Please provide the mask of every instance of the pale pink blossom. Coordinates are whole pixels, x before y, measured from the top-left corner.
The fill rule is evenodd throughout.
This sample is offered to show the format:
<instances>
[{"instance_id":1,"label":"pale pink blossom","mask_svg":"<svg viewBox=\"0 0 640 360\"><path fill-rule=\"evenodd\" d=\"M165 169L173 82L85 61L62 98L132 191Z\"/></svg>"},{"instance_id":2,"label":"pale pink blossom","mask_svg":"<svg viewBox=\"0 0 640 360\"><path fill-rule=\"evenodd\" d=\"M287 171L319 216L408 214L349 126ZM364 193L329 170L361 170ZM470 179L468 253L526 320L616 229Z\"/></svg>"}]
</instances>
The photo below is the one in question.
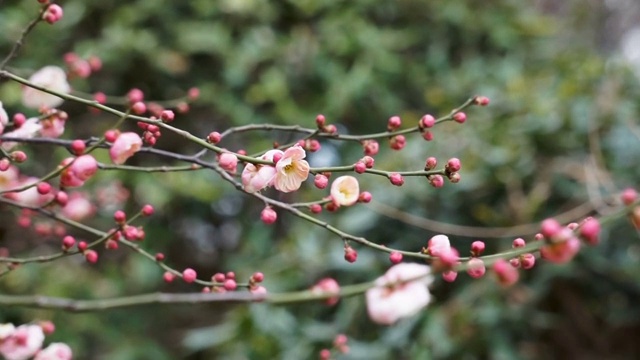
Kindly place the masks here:
<instances>
[{"instance_id":1,"label":"pale pink blossom","mask_svg":"<svg viewBox=\"0 0 640 360\"><path fill-rule=\"evenodd\" d=\"M451 247L449 238L445 235L437 235L433 237L428 241L428 249L430 255L438 257L447 252L450 251Z\"/></svg>"},{"instance_id":2,"label":"pale pink blossom","mask_svg":"<svg viewBox=\"0 0 640 360\"><path fill-rule=\"evenodd\" d=\"M55 66L47 66L34 73L29 79L30 82L41 87L64 94L68 94L71 89L67 81L66 74L62 68ZM30 87L24 86L22 99L24 106L37 109L43 108L54 108L60 105L64 100L54 95L40 91Z\"/></svg>"},{"instance_id":3,"label":"pale pink blossom","mask_svg":"<svg viewBox=\"0 0 640 360\"><path fill-rule=\"evenodd\" d=\"M4 128L7 124L9 120L8 114L7 113L3 107L1 100L0 103L0 134L2 134L4 130Z\"/></svg>"},{"instance_id":4,"label":"pale pink blossom","mask_svg":"<svg viewBox=\"0 0 640 360\"><path fill-rule=\"evenodd\" d=\"M15 327L14 325L10 323L5 323L7 324L0 324L0 344L5 339L11 336L15 331Z\"/></svg>"},{"instance_id":5,"label":"pale pink blossom","mask_svg":"<svg viewBox=\"0 0 640 360\"><path fill-rule=\"evenodd\" d=\"M0 171L0 191L3 191L16 186L13 184L18 181L19 177L19 171L17 167L10 165L6 171Z\"/></svg>"},{"instance_id":6,"label":"pale pink blossom","mask_svg":"<svg viewBox=\"0 0 640 360\"><path fill-rule=\"evenodd\" d=\"M36 186L32 186L27 189L23 191L7 193L6 196L16 202L22 205L27 206L39 206L49 201L53 198L52 194L41 195L38 191ZM39 179L35 177L29 177L13 183L11 187L16 188L25 186L29 186L39 181Z\"/></svg>"},{"instance_id":7,"label":"pale pink blossom","mask_svg":"<svg viewBox=\"0 0 640 360\"><path fill-rule=\"evenodd\" d=\"M409 317L417 313L431 301L431 295L427 287L433 280L429 266L412 263L403 263L392 266L382 277L376 279L374 287L367 290L366 295L367 309L369 316L374 322L386 325L390 325L402 318Z\"/></svg>"},{"instance_id":8,"label":"pale pink blossom","mask_svg":"<svg viewBox=\"0 0 640 360\"><path fill-rule=\"evenodd\" d=\"M276 174L276 169L274 166L259 164L255 165L248 162L242 173L242 183L246 192L253 193L272 185ZM283 156L283 152L279 150L270 150L260 157L259 159L267 161L273 161L274 156L281 157Z\"/></svg>"},{"instance_id":9,"label":"pale pink blossom","mask_svg":"<svg viewBox=\"0 0 640 360\"><path fill-rule=\"evenodd\" d=\"M80 221L94 214L96 210L96 208L90 201L86 194L80 192L76 192L71 195L67 203L62 209L62 214L66 217L72 220Z\"/></svg>"},{"instance_id":10,"label":"pale pink blossom","mask_svg":"<svg viewBox=\"0 0 640 360\"><path fill-rule=\"evenodd\" d=\"M12 131L5 133L4 136L8 137L23 138L27 139L36 137L42 129L42 125L39 123L39 119L35 118L31 118L26 120L24 124L18 128ZM2 142L2 148L8 151L19 143L13 142Z\"/></svg>"},{"instance_id":11,"label":"pale pink blossom","mask_svg":"<svg viewBox=\"0 0 640 360\"><path fill-rule=\"evenodd\" d=\"M33 360L71 360L73 356L71 348L67 344L61 343L51 343L48 347L44 349L37 353Z\"/></svg>"},{"instance_id":12,"label":"pale pink blossom","mask_svg":"<svg viewBox=\"0 0 640 360\"><path fill-rule=\"evenodd\" d=\"M113 143L109 151L110 157L113 163L119 165L124 163L127 159L135 154L142 146L142 140L138 134L133 132L126 132L119 135Z\"/></svg>"},{"instance_id":13,"label":"pale pink blossom","mask_svg":"<svg viewBox=\"0 0 640 360\"><path fill-rule=\"evenodd\" d=\"M60 176L60 184L65 187L78 187L83 185L86 180L87 180L95 174L98 168L97 160L90 155L83 155L76 158L67 158L62 161L61 166L66 166L72 164L63 170Z\"/></svg>"},{"instance_id":14,"label":"pale pink blossom","mask_svg":"<svg viewBox=\"0 0 640 360\"><path fill-rule=\"evenodd\" d=\"M310 167L307 161L303 160L306 156L305 150L297 145L286 149L282 157L276 164L276 174L273 185L276 189L283 192L291 192L299 189L303 181L307 179Z\"/></svg>"},{"instance_id":15,"label":"pale pink blossom","mask_svg":"<svg viewBox=\"0 0 640 360\"><path fill-rule=\"evenodd\" d=\"M57 138L61 136L64 132L65 128L65 121L62 117L54 116L52 118L45 120L41 121L41 125L42 127L40 131L40 136L48 138Z\"/></svg>"},{"instance_id":16,"label":"pale pink blossom","mask_svg":"<svg viewBox=\"0 0 640 360\"><path fill-rule=\"evenodd\" d=\"M348 206L352 205L358 201L359 195L359 184L356 178L352 176L342 176L335 179L332 184L330 193L333 203L339 206Z\"/></svg>"},{"instance_id":17,"label":"pale pink blossom","mask_svg":"<svg viewBox=\"0 0 640 360\"><path fill-rule=\"evenodd\" d=\"M235 173L237 169L238 159L236 155L231 153L223 152L225 153L220 154L218 160L220 166L225 170L232 173Z\"/></svg>"},{"instance_id":18,"label":"pale pink blossom","mask_svg":"<svg viewBox=\"0 0 640 360\"><path fill-rule=\"evenodd\" d=\"M37 325L21 325L0 343L0 353L4 356L6 360L25 360L30 358L38 352L42 346L45 337L41 327Z\"/></svg>"}]
</instances>

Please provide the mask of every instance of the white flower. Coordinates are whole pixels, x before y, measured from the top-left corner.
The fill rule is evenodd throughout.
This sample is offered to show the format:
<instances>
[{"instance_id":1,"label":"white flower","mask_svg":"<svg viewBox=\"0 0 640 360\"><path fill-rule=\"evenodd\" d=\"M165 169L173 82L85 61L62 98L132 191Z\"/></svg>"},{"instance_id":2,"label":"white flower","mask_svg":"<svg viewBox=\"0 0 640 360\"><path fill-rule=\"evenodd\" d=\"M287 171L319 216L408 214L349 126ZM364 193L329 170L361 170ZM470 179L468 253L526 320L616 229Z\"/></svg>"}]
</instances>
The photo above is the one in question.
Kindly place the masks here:
<instances>
[{"instance_id":1,"label":"white flower","mask_svg":"<svg viewBox=\"0 0 640 360\"><path fill-rule=\"evenodd\" d=\"M8 137L23 138L33 138L38 135L42 127L37 118L31 118L26 120L24 124L18 128L14 130L4 134L4 136ZM2 147L7 151L11 150L11 149L18 144L15 142L3 142Z\"/></svg>"},{"instance_id":2,"label":"white flower","mask_svg":"<svg viewBox=\"0 0 640 360\"><path fill-rule=\"evenodd\" d=\"M433 282L433 277L429 266L412 263L402 263L393 266L381 277L376 279L374 287L367 290L366 295L367 309L369 316L374 322L386 325L390 325L402 318L409 317L417 313L429 303L431 299L431 295L426 287Z\"/></svg>"},{"instance_id":3,"label":"white flower","mask_svg":"<svg viewBox=\"0 0 640 360\"><path fill-rule=\"evenodd\" d=\"M352 176L342 176L335 179L332 184L330 193L332 201L339 206L348 206L352 205L358 201L359 195L359 184L356 178Z\"/></svg>"},{"instance_id":4,"label":"white flower","mask_svg":"<svg viewBox=\"0 0 640 360\"><path fill-rule=\"evenodd\" d=\"M46 66L35 73L29 78L29 82L50 90L65 94L69 93L71 89L68 83L65 72L62 68L55 66ZM48 108L54 108L60 105L64 100L54 95L40 91L30 87L26 86L23 89L23 96L22 98L24 106L31 108L39 109L43 107Z\"/></svg>"},{"instance_id":5,"label":"white flower","mask_svg":"<svg viewBox=\"0 0 640 360\"><path fill-rule=\"evenodd\" d=\"M9 120L8 114L7 113L3 107L3 105L1 101L0 102L0 134L2 134L5 126L6 126Z\"/></svg>"}]
</instances>

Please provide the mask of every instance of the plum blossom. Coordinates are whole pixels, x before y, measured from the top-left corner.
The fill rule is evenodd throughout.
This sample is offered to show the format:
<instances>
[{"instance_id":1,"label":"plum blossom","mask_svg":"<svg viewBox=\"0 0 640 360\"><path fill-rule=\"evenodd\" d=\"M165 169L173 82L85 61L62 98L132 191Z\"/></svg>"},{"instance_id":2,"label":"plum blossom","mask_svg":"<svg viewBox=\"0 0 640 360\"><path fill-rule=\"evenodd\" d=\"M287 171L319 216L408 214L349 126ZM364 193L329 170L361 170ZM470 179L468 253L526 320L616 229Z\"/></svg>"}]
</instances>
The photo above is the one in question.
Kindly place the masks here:
<instances>
[{"instance_id":1,"label":"plum blossom","mask_svg":"<svg viewBox=\"0 0 640 360\"><path fill-rule=\"evenodd\" d=\"M272 185L276 174L276 168L273 166L261 164L255 164L247 163L242 173L242 181L245 192L254 193ZM258 159L269 161L273 161L274 156L282 158L284 153L279 150L269 150Z\"/></svg>"},{"instance_id":2,"label":"plum blossom","mask_svg":"<svg viewBox=\"0 0 640 360\"><path fill-rule=\"evenodd\" d=\"M124 163L127 159L135 154L142 146L142 140L138 134L133 132L126 132L119 135L113 143L109 151L110 157L113 163L119 165Z\"/></svg>"},{"instance_id":3,"label":"plum blossom","mask_svg":"<svg viewBox=\"0 0 640 360\"><path fill-rule=\"evenodd\" d=\"M40 131L40 136L48 138L57 138L61 136L64 132L65 128L65 122L66 122L64 118L59 116L52 116L52 118L41 121L41 125L42 127Z\"/></svg>"},{"instance_id":4,"label":"plum blossom","mask_svg":"<svg viewBox=\"0 0 640 360\"><path fill-rule=\"evenodd\" d=\"M366 291L366 295L367 309L369 316L374 322L386 325L390 325L402 318L409 317L417 313L431 301L431 295L427 288L433 281L433 277L429 266L412 263L402 263L393 266L381 277L375 280L375 286Z\"/></svg>"},{"instance_id":5,"label":"plum blossom","mask_svg":"<svg viewBox=\"0 0 640 360\"><path fill-rule=\"evenodd\" d=\"M7 113L3 107L3 105L1 101L0 102L0 134L2 134L4 130L4 128L7 124L9 120L8 114Z\"/></svg>"},{"instance_id":6,"label":"plum blossom","mask_svg":"<svg viewBox=\"0 0 640 360\"><path fill-rule=\"evenodd\" d=\"M73 356L71 348L67 345L63 343L51 343L48 347L44 349L37 353L33 360L71 360Z\"/></svg>"},{"instance_id":7,"label":"plum blossom","mask_svg":"<svg viewBox=\"0 0 640 360\"><path fill-rule=\"evenodd\" d=\"M72 194L71 194L65 206L61 210L63 215L68 218L76 221L80 221L94 214L96 210L96 208L90 201L86 194L77 192Z\"/></svg>"},{"instance_id":8,"label":"plum blossom","mask_svg":"<svg viewBox=\"0 0 640 360\"><path fill-rule=\"evenodd\" d=\"M67 158L62 161L61 166L69 166L63 170L60 176L60 184L65 187L78 187L83 185L85 181L94 175L98 168L97 160L90 155L83 155L76 158Z\"/></svg>"},{"instance_id":9,"label":"plum blossom","mask_svg":"<svg viewBox=\"0 0 640 360\"><path fill-rule=\"evenodd\" d=\"M284 192L291 192L299 189L303 181L307 179L310 167L307 161L303 160L306 156L305 150L298 145L296 145L285 150L281 159L276 164L276 174L273 185L278 190Z\"/></svg>"},{"instance_id":10,"label":"plum blossom","mask_svg":"<svg viewBox=\"0 0 640 360\"><path fill-rule=\"evenodd\" d=\"M23 191L17 192L11 192L6 194L6 198L7 197L20 204L26 206L39 206L49 201L53 198L52 194L43 195L39 193L36 186L32 186L35 182L36 183L40 180L35 177L29 177L17 181L13 183L11 187L16 188L26 186L31 186L27 189Z\"/></svg>"},{"instance_id":11,"label":"plum blossom","mask_svg":"<svg viewBox=\"0 0 640 360\"><path fill-rule=\"evenodd\" d=\"M41 130L42 126L37 118L31 118L26 120L24 124L18 128L12 131L3 134L7 137L26 138L33 138L37 136ZM7 151L9 151L19 143L13 142L2 142L2 148Z\"/></svg>"},{"instance_id":12,"label":"plum blossom","mask_svg":"<svg viewBox=\"0 0 640 360\"><path fill-rule=\"evenodd\" d=\"M50 90L65 94L69 93L71 89L67 81L66 74L62 68L55 66L47 66L34 73L28 80L34 84ZM39 109L43 107L48 108L54 108L60 105L64 100L54 95L49 94L33 88L24 86L22 100L24 106L31 108Z\"/></svg>"},{"instance_id":13,"label":"plum blossom","mask_svg":"<svg viewBox=\"0 0 640 360\"><path fill-rule=\"evenodd\" d=\"M38 352L42 346L45 337L41 327L37 325L21 325L9 333L10 327L6 328L0 343L0 354L7 360L25 360L30 358Z\"/></svg>"},{"instance_id":14,"label":"plum blossom","mask_svg":"<svg viewBox=\"0 0 640 360\"><path fill-rule=\"evenodd\" d=\"M348 206L352 205L358 201L359 195L359 184L356 178L352 176L342 176L335 179L332 184L330 193L332 201L338 206Z\"/></svg>"}]
</instances>

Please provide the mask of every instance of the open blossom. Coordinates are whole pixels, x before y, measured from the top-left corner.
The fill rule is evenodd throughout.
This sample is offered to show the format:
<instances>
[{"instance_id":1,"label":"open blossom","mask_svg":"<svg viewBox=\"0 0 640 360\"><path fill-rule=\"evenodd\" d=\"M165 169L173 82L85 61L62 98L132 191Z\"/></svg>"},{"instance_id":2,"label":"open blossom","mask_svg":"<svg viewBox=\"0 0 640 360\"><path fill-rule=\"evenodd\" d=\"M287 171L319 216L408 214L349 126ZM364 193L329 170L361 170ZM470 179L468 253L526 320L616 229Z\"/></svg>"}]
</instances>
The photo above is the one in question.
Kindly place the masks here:
<instances>
[{"instance_id":1,"label":"open blossom","mask_svg":"<svg viewBox=\"0 0 640 360\"><path fill-rule=\"evenodd\" d=\"M389 325L394 323L402 318L409 317L417 313L431 301L431 295L427 287L431 284L433 280L429 266L412 263L402 263L393 266L381 277L375 280L375 286L366 292L367 311L370 317L373 321L380 324Z\"/></svg>"},{"instance_id":2,"label":"open blossom","mask_svg":"<svg viewBox=\"0 0 640 360\"><path fill-rule=\"evenodd\" d=\"M301 146L296 145L285 150L281 159L276 164L276 174L273 185L278 190L284 192L291 192L299 189L303 181L307 179L310 167L307 161L303 160L306 156L305 150Z\"/></svg>"},{"instance_id":3,"label":"open blossom","mask_svg":"<svg viewBox=\"0 0 640 360\"><path fill-rule=\"evenodd\" d=\"M258 164L257 166L248 162L242 173L242 181L245 191L252 193L259 191L267 187L272 185L276 174L276 169L274 166ZM274 156L283 157L283 152L279 150L270 150L260 157L261 160L273 161Z\"/></svg>"},{"instance_id":4,"label":"open blossom","mask_svg":"<svg viewBox=\"0 0 640 360\"><path fill-rule=\"evenodd\" d=\"M41 136L47 138L57 138L61 136L64 132L65 128L65 119L57 116L53 116L52 118L45 120L41 121L42 129L41 127L40 134Z\"/></svg>"},{"instance_id":5,"label":"open blossom","mask_svg":"<svg viewBox=\"0 0 640 360\"><path fill-rule=\"evenodd\" d=\"M42 346L45 337L41 327L37 325L21 325L8 334L4 334L5 336L0 343L0 353L7 360L25 360L30 358L38 352Z\"/></svg>"},{"instance_id":6,"label":"open blossom","mask_svg":"<svg viewBox=\"0 0 640 360\"><path fill-rule=\"evenodd\" d=\"M63 343L51 343L48 347L44 349L37 353L33 360L71 360L73 356L71 348L67 345Z\"/></svg>"},{"instance_id":7,"label":"open blossom","mask_svg":"<svg viewBox=\"0 0 640 360\"><path fill-rule=\"evenodd\" d=\"M47 89L66 94L70 92L71 88L67 81L66 74L62 68L55 66L46 66L35 73L29 78L29 82ZM23 89L22 99L24 106L31 108L39 109L43 107L48 108L54 108L60 105L64 100L56 96L25 86Z\"/></svg>"},{"instance_id":8,"label":"open blossom","mask_svg":"<svg viewBox=\"0 0 640 360\"><path fill-rule=\"evenodd\" d=\"M33 138L37 136L41 130L42 126L37 118L31 118L26 120L24 124L18 128L12 131L6 133L3 135L7 137L26 138ZM3 142L2 145L3 149L8 151L18 144L14 142Z\"/></svg>"},{"instance_id":9,"label":"open blossom","mask_svg":"<svg viewBox=\"0 0 640 360\"><path fill-rule=\"evenodd\" d=\"M96 210L96 208L90 201L86 194L82 193L75 192L69 196L68 202L66 204L61 210L63 215L68 218L76 221L80 221L94 214Z\"/></svg>"},{"instance_id":10,"label":"open blossom","mask_svg":"<svg viewBox=\"0 0 640 360\"><path fill-rule=\"evenodd\" d=\"M4 128L7 124L9 120L8 114L7 113L3 107L1 100L0 103L0 134L2 134L4 130Z\"/></svg>"},{"instance_id":11,"label":"open blossom","mask_svg":"<svg viewBox=\"0 0 640 360\"><path fill-rule=\"evenodd\" d=\"M127 159L135 154L142 146L142 140L138 134L133 132L126 132L119 135L113 143L109 151L110 157L113 163L119 165L124 163Z\"/></svg>"},{"instance_id":12,"label":"open blossom","mask_svg":"<svg viewBox=\"0 0 640 360\"><path fill-rule=\"evenodd\" d=\"M339 206L348 206L352 205L358 201L359 195L359 184L356 178L352 176L340 176L333 181L331 188L331 198L334 203Z\"/></svg>"}]
</instances>

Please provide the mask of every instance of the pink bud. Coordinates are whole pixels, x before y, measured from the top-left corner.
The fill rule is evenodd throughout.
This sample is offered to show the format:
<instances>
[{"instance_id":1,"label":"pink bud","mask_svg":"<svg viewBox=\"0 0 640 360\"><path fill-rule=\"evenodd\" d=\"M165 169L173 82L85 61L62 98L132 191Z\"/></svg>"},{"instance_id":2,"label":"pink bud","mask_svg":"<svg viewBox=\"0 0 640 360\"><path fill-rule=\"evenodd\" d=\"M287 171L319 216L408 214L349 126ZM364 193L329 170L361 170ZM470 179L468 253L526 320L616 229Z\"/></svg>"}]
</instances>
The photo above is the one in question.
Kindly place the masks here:
<instances>
[{"instance_id":1,"label":"pink bud","mask_svg":"<svg viewBox=\"0 0 640 360\"><path fill-rule=\"evenodd\" d=\"M375 140L366 140L362 142L362 143L364 150L364 154L370 156L374 156L378 153L379 149L379 145L377 141Z\"/></svg>"},{"instance_id":2,"label":"pink bud","mask_svg":"<svg viewBox=\"0 0 640 360\"><path fill-rule=\"evenodd\" d=\"M536 259L534 255L530 253L527 253L520 256L520 260L521 266L524 269L532 269L535 264Z\"/></svg>"},{"instance_id":3,"label":"pink bud","mask_svg":"<svg viewBox=\"0 0 640 360\"><path fill-rule=\"evenodd\" d=\"M222 137L220 133L213 131L215 132L211 132L208 136L207 139L210 143L215 144L219 143L221 141Z\"/></svg>"},{"instance_id":4,"label":"pink bud","mask_svg":"<svg viewBox=\"0 0 640 360\"><path fill-rule=\"evenodd\" d=\"M366 168L373 168L374 166L375 161L373 157L369 156L364 156L360 161L364 163Z\"/></svg>"},{"instance_id":5,"label":"pink bud","mask_svg":"<svg viewBox=\"0 0 640 360\"><path fill-rule=\"evenodd\" d=\"M390 132L391 131L395 130L401 126L401 118L398 116L391 116L393 117L389 118L387 128Z\"/></svg>"},{"instance_id":6,"label":"pink bud","mask_svg":"<svg viewBox=\"0 0 640 360\"><path fill-rule=\"evenodd\" d=\"M326 121L325 116L321 114L318 114L315 119L318 129L322 129L325 125Z\"/></svg>"},{"instance_id":7,"label":"pink bud","mask_svg":"<svg viewBox=\"0 0 640 360\"><path fill-rule=\"evenodd\" d=\"M458 172L461 168L461 163L459 159L457 158L450 158L445 166L445 169L450 172Z\"/></svg>"},{"instance_id":8,"label":"pink bud","mask_svg":"<svg viewBox=\"0 0 640 360\"><path fill-rule=\"evenodd\" d=\"M224 152L219 155L218 161L220 166L225 170L231 173L235 173L237 169L238 159L236 155L231 153Z\"/></svg>"},{"instance_id":9,"label":"pink bud","mask_svg":"<svg viewBox=\"0 0 640 360\"><path fill-rule=\"evenodd\" d=\"M473 256L479 256L484 252L485 248L485 243L482 241L476 240L478 241L474 241L471 246L471 252Z\"/></svg>"},{"instance_id":10,"label":"pink bud","mask_svg":"<svg viewBox=\"0 0 640 360\"><path fill-rule=\"evenodd\" d=\"M389 258L391 262L391 263L396 264L400 263L402 261L403 257L404 256L400 253L396 251L394 251L390 253Z\"/></svg>"},{"instance_id":11,"label":"pink bud","mask_svg":"<svg viewBox=\"0 0 640 360\"><path fill-rule=\"evenodd\" d=\"M142 215L145 216L151 216L154 212L154 208L152 205L148 204L144 205L141 211Z\"/></svg>"},{"instance_id":12,"label":"pink bud","mask_svg":"<svg viewBox=\"0 0 640 360\"><path fill-rule=\"evenodd\" d=\"M126 132L119 135L112 144L109 150L109 154L111 159L113 163L119 165L125 163L127 159L132 156L141 149L142 145L142 140L138 134L133 132Z\"/></svg>"},{"instance_id":13,"label":"pink bud","mask_svg":"<svg viewBox=\"0 0 640 360\"><path fill-rule=\"evenodd\" d=\"M49 194L52 188L50 184L46 182L42 182L37 184L37 192L42 195L44 195Z\"/></svg>"},{"instance_id":14,"label":"pink bud","mask_svg":"<svg viewBox=\"0 0 640 360\"><path fill-rule=\"evenodd\" d=\"M317 174L314 179L314 185L319 189L323 189L327 187L328 185L328 179L325 175L321 174Z\"/></svg>"},{"instance_id":15,"label":"pink bud","mask_svg":"<svg viewBox=\"0 0 640 360\"><path fill-rule=\"evenodd\" d=\"M549 239L553 237L557 234L562 230L562 227L558 221L552 218L548 218L548 219L543 220L541 224L541 233L545 238Z\"/></svg>"},{"instance_id":16,"label":"pink bud","mask_svg":"<svg viewBox=\"0 0 640 360\"><path fill-rule=\"evenodd\" d=\"M483 106L487 106L490 102L490 100L488 97L484 96L476 96L474 99L474 103L477 105Z\"/></svg>"},{"instance_id":17,"label":"pink bud","mask_svg":"<svg viewBox=\"0 0 640 360\"><path fill-rule=\"evenodd\" d=\"M457 122L462 124L463 123L466 121L466 114L463 112L459 112L453 115L453 120Z\"/></svg>"},{"instance_id":18,"label":"pink bud","mask_svg":"<svg viewBox=\"0 0 640 360\"><path fill-rule=\"evenodd\" d=\"M174 120L175 116L174 112L170 110L163 110L160 117L163 121L168 122L170 122Z\"/></svg>"},{"instance_id":19,"label":"pink bud","mask_svg":"<svg viewBox=\"0 0 640 360\"><path fill-rule=\"evenodd\" d=\"M335 279L331 278L323 278L315 285L311 288L311 292L315 294L335 294L336 296L329 297L325 302L328 306L333 306L339 301L339 297L340 287L338 283Z\"/></svg>"},{"instance_id":20,"label":"pink bud","mask_svg":"<svg viewBox=\"0 0 640 360\"><path fill-rule=\"evenodd\" d=\"M390 147L394 150L401 150L405 147L406 143L406 139L404 135L395 135L397 136L393 136L390 140Z\"/></svg>"},{"instance_id":21,"label":"pink bud","mask_svg":"<svg viewBox=\"0 0 640 360\"><path fill-rule=\"evenodd\" d=\"M366 191L362 192L361 192L359 196L358 201L362 203L368 203L372 200L372 196L370 192Z\"/></svg>"},{"instance_id":22,"label":"pink bud","mask_svg":"<svg viewBox=\"0 0 640 360\"><path fill-rule=\"evenodd\" d=\"M389 177L391 183L396 186L401 186L404 184L404 180L402 176L398 173L391 173Z\"/></svg>"},{"instance_id":23,"label":"pink bud","mask_svg":"<svg viewBox=\"0 0 640 360\"><path fill-rule=\"evenodd\" d=\"M361 174L365 172L366 170L366 164L364 163L365 162L359 161L354 164L354 171L357 173Z\"/></svg>"},{"instance_id":24,"label":"pink bud","mask_svg":"<svg viewBox=\"0 0 640 360\"><path fill-rule=\"evenodd\" d=\"M114 212L114 219L116 223L122 224L126 222L126 214L125 212L121 210L118 210Z\"/></svg>"},{"instance_id":25,"label":"pink bud","mask_svg":"<svg viewBox=\"0 0 640 360\"><path fill-rule=\"evenodd\" d=\"M90 263L96 263L98 260L98 254L96 251L92 250L86 250L84 254L86 260Z\"/></svg>"},{"instance_id":26,"label":"pink bud","mask_svg":"<svg viewBox=\"0 0 640 360\"><path fill-rule=\"evenodd\" d=\"M134 114L140 115L144 114L147 110L146 104L140 101L138 102L136 102L131 105L131 109Z\"/></svg>"},{"instance_id":27,"label":"pink bud","mask_svg":"<svg viewBox=\"0 0 640 360\"><path fill-rule=\"evenodd\" d=\"M72 236L67 235L67 236L64 237L62 241L63 250L67 250L71 248L75 245L76 241Z\"/></svg>"},{"instance_id":28,"label":"pink bud","mask_svg":"<svg viewBox=\"0 0 640 360\"><path fill-rule=\"evenodd\" d=\"M88 248L88 244L84 241L79 241L77 246L79 251L82 252L83 252Z\"/></svg>"},{"instance_id":29,"label":"pink bud","mask_svg":"<svg viewBox=\"0 0 640 360\"><path fill-rule=\"evenodd\" d=\"M516 238L518 239L514 239L512 245L513 248L517 248L524 247L526 244L525 240L521 238Z\"/></svg>"},{"instance_id":30,"label":"pink bud","mask_svg":"<svg viewBox=\"0 0 640 360\"><path fill-rule=\"evenodd\" d=\"M503 259L498 259L494 265L493 264L493 269L496 275L498 281L501 285L506 286L510 286L517 282L519 277L519 274L517 269L510 265Z\"/></svg>"},{"instance_id":31,"label":"pink bud","mask_svg":"<svg viewBox=\"0 0 640 360\"><path fill-rule=\"evenodd\" d=\"M455 271L450 270L442 273L442 277L446 282L450 282L450 283L455 281L457 277L457 272Z\"/></svg>"},{"instance_id":32,"label":"pink bud","mask_svg":"<svg viewBox=\"0 0 640 360\"><path fill-rule=\"evenodd\" d=\"M127 96L129 103L134 104L132 103L140 102L144 100L144 94L140 89L134 88L128 92Z\"/></svg>"},{"instance_id":33,"label":"pink bud","mask_svg":"<svg viewBox=\"0 0 640 360\"><path fill-rule=\"evenodd\" d=\"M422 133L422 135L423 139L427 141L432 141L434 137L433 133L430 131L426 131Z\"/></svg>"},{"instance_id":34,"label":"pink bud","mask_svg":"<svg viewBox=\"0 0 640 360\"><path fill-rule=\"evenodd\" d=\"M434 169L437 165L437 159L434 157L428 157L426 160L425 165L425 169L426 171Z\"/></svg>"},{"instance_id":35,"label":"pink bud","mask_svg":"<svg viewBox=\"0 0 640 360\"><path fill-rule=\"evenodd\" d=\"M225 279L224 286L225 290L230 291L232 291L236 289L237 288L237 284L235 280L231 279L227 279L226 281Z\"/></svg>"},{"instance_id":36,"label":"pink bud","mask_svg":"<svg viewBox=\"0 0 640 360\"><path fill-rule=\"evenodd\" d=\"M155 255L155 259L157 262L161 262L165 260L165 255L162 253L156 253Z\"/></svg>"},{"instance_id":37,"label":"pink bud","mask_svg":"<svg viewBox=\"0 0 640 360\"><path fill-rule=\"evenodd\" d=\"M86 148L86 145L84 141L80 140L74 140L71 144L70 146L71 150L74 154L78 156L83 154Z\"/></svg>"},{"instance_id":38,"label":"pink bud","mask_svg":"<svg viewBox=\"0 0 640 360\"><path fill-rule=\"evenodd\" d=\"M585 241L590 245L597 245L599 241L599 236L601 228L600 223L597 219L593 218L588 218L580 227L580 234Z\"/></svg>"},{"instance_id":39,"label":"pink bud","mask_svg":"<svg viewBox=\"0 0 640 360\"><path fill-rule=\"evenodd\" d=\"M628 206L635 202L638 196L637 192L635 189L631 188L627 188L622 192L621 197L622 201L624 205Z\"/></svg>"},{"instance_id":40,"label":"pink bud","mask_svg":"<svg viewBox=\"0 0 640 360\"><path fill-rule=\"evenodd\" d=\"M419 125L422 128L430 128L434 126L436 120L432 115L426 114L421 119Z\"/></svg>"},{"instance_id":41,"label":"pink bud","mask_svg":"<svg viewBox=\"0 0 640 360\"><path fill-rule=\"evenodd\" d=\"M175 278L175 275L172 273L168 271L166 271L163 275L163 280L168 283L172 283Z\"/></svg>"},{"instance_id":42,"label":"pink bud","mask_svg":"<svg viewBox=\"0 0 640 360\"><path fill-rule=\"evenodd\" d=\"M483 260L482 260L478 258L473 258L468 261L467 273L473 278L476 279L481 277L485 274L486 270Z\"/></svg>"},{"instance_id":43,"label":"pink bud","mask_svg":"<svg viewBox=\"0 0 640 360\"><path fill-rule=\"evenodd\" d=\"M317 214L322 212L322 206L318 204L313 204L309 206L311 213Z\"/></svg>"},{"instance_id":44,"label":"pink bud","mask_svg":"<svg viewBox=\"0 0 640 360\"><path fill-rule=\"evenodd\" d=\"M199 88L195 87L193 87L189 89L187 95L189 99L189 100L193 101L199 98L200 94L200 92Z\"/></svg>"},{"instance_id":45,"label":"pink bud","mask_svg":"<svg viewBox=\"0 0 640 360\"><path fill-rule=\"evenodd\" d=\"M253 274L251 278L253 282L260 283L264 281L264 274L260 272L257 272Z\"/></svg>"},{"instance_id":46,"label":"pink bud","mask_svg":"<svg viewBox=\"0 0 640 360\"><path fill-rule=\"evenodd\" d=\"M357 255L358 257L357 251L349 246L345 246L344 251L344 259L349 262L352 263L354 263L357 259Z\"/></svg>"},{"instance_id":47,"label":"pink bud","mask_svg":"<svg viewBox=\"0 0 640 360\"><path fill-rule=\"evenodd\" d=\"M276 211L272 208L268 206L262 210L261 215L261 220L266 224L274 224L277 219L277 215Z\"/></svg>"},{"instance_id":48,"label":"pink bud","mask_svg":"<svg viewBox=\"0 0 640 360\"><path fill-rule=\"evenodd\" d=\"M191 283L195 281L197 277L197 275L196 271L190 268L188 268L184 270L182 274L183 276L183 280L188 283Z\"/></svg>"},{"instance_id":49,"label":"pink bud","mask_svg":"<svg viewBox=\"0 0 640 360\"><path fill-rule=\"evenodd\" d=\"M443 187L444 183L444 178L440 175L432 175L429 180L431 185L435 188L439 188Z\"/></svg>"}]
</instances>

